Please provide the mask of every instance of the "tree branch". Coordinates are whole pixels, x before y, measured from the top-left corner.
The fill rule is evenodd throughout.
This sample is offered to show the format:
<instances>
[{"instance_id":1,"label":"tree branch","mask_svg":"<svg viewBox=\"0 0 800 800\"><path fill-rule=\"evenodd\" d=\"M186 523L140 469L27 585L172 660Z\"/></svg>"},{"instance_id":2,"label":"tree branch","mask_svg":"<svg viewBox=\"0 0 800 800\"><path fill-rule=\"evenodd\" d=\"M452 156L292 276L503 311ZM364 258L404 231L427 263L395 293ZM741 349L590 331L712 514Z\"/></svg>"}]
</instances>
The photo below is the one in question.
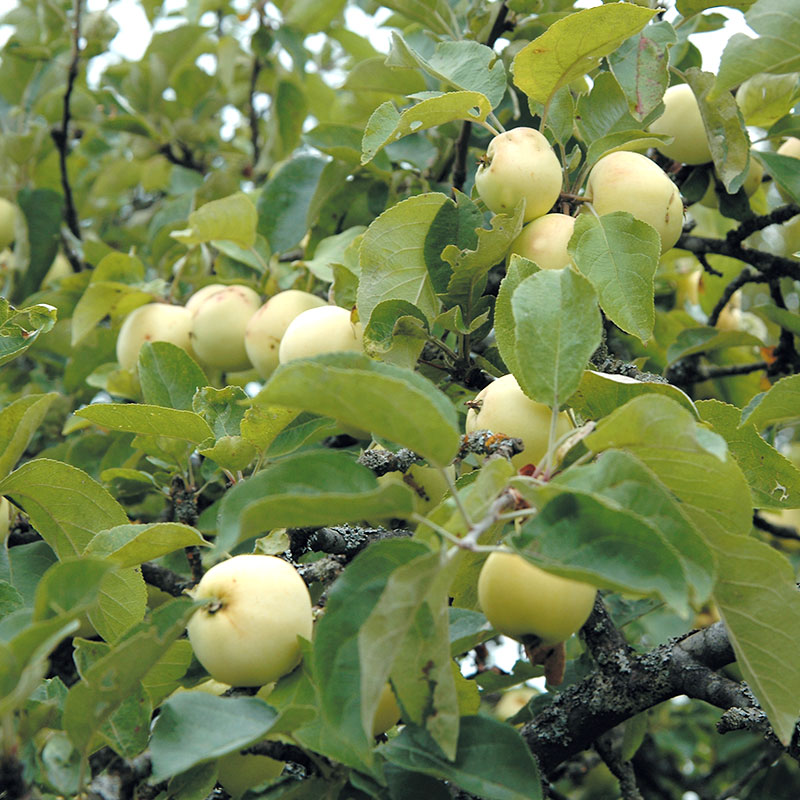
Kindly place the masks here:
<instances>
[{"instance_id":1,"label":"tree branch","mask_svg":"<svg viewBox=\"0 0 800 800\"><path fill-rule=\"evenodd\" d=\"M62 187L65 199L65 219L70 231L76 239L82 240L80 228L67 168L67 158L69 153L71 110L71 97L78 74L78 66L80 58L81 19L83 0L74 0L73 10L74 16L74 21L72 29L72 45L70 62L67 75L67 85L63 100L61 127L52 129L51 134L58 151Z\"/></svg>"}]
</instances>

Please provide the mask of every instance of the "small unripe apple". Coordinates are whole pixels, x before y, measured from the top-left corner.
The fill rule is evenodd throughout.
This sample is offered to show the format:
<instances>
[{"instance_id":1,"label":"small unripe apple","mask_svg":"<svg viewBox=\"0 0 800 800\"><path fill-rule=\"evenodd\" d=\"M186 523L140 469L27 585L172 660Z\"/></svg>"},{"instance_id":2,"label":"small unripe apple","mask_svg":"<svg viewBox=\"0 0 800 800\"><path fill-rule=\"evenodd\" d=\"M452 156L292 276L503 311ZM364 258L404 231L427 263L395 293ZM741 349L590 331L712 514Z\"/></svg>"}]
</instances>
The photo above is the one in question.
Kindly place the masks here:
<instances>
[{"instance_id":1,"label":"small unripe apple","mask_svg":"<svg viewBox=\"0 0 800 800\"><path fill-rule=\"evenodd\" d=\"M260 296L253 290L243 285L231 285L209 293L194 306L190 312L192 320L191 335L192 346L198 358L206 365L228 371L240 371L250 368L251 364L246 351L244 341L245 330L248 322L261 305Z\"/></svg>"},{"instance_id":2,"label":"small unripe apple","mask_svg":"<svg viewBox=\"0 0 800 800\"><path fill-rule=\"evenodd\" d=\"M15 239L15 229L16 225L17 209L16 205L4 198L0 197L0 250L7 248Z\"/></svg>"},{"instance_id":3,"label":"small unripe apple","mask_svg":"<svg viewBox=\"0 0 800 800\"><path fill-rule=\"evenodd\" d=\"M567 266L571 260L567 247L574 230L575 220L572 216L559 213L551 213L538 218L527 224L511 245L509 255L515 253L534 262L542 269L560 269Z\"/></svg>"},{"instance_id":4,"label":"small unripe apple","mask_svg":"<svg viewBox=\"0 0 800 800\"><path fill-rule=\"evenodd\" d=\"M74 274L72 267L69 261L63 253L59 252L55 257L47 272L41 282L41 288L47 288L62 278Z\"/></svg>"},{"instance_id":5,"label":"small unripe apple","mask_svg":"<svg viewBox=\"0 0 800 800\"><path fill-rule=\"evenodd\" d=\"M789 137L777 148L777 154L794 158L800 158L800 138L794 137ZM794 202L793 198L779 185L775 183L779 193L785 202Z\"/></svg>"},{"instance_id":6,"label":"small unripe apple","mask_svg":"<svg viewBox=\"0 0 800 800\"><path fill-rule=\"evenodd\" d=\"M117 362L126 370L135 371L138 363L139 352L144 342L165 341L176 345L191 353L190 335L191 315L184 307L162 303L150 303L134 310L125 318L119 332L116 345Z\"/></svg>"},{"instance_id":7,"label":"small unripe apple","mask_svg":"<svg viewBox=\"0 0 800 800\"><path fill-rule=\"evenodd\" d=\"M560 195L563 180L561 164L545 136L532 128L518 127L500 134L490 141L484 161L478 167L475 178L475 185L479 195L488 208L495 213L511 213L522 198L526 200L523 221L527 222L548 213Z\"/></svg>"},{"instance_id":8,"label":"small unripe apple","mask_svg":"<svg viewBox=\"0 0 800 800\"><path fill-rule=\"evenodd\" d=\"M478 581L478 599L484 614L495 629L513 638L520 639L529 636L537 636L544 645L556 644L566 640L586 622L593 607L597 588L586 583L565 578L545 572L516 553L495 552L490 554L481 570Z\"/></svg>"},{"instance_id":9,"label":"small unripe apple","mask_svg":"<svg viewBox=\"0 0 800 800\"><path fill-rule=\"evenodd\" d=\"M626 151L617 151L601 158L590 172L585 194L599 215L620 211L629 212L636 218L653 226L660 235L662 253L674 246L681 234L683 222L683 205L678 188L661 168L650 159L640 154Z\"/></svg>"},{"instance_id":10,"label":"small unripe apple","mask_svg":"<svg viewBox=\"0 0 800 800\"><path fill-rule=\"evenodd\" d=\"M262 755L246 754L236 751L222 756L218 761L217 781L235 800L252 788L275 778L281 774L285 765L283 762Z\"/></svg>"},{"instance_id":11,"label":"small unripe apple","mask_svg":"<svg viewBox=\"0 0 800 800\"><path fill-rule=\"evenodd\" d=\"M299 358L305 358L329 352L348 351L362 352L363 332L361 322L352 323L350 310L336 306L325 305L304 311L297 316L290 322L283 335L279 348L279 363L283 364Z\"/></svg>"},{"instance_id":12,"label":"small unripe apple","mask_svg":"<svg viewBox=\"0 0 800 800\"><path fill-rule=\"evenodd\" d=\"M199 289L187 299L185 306L188 310L192 311L204 300L211 295L226 288L226 285L217 283L209 284Z\"/></svg>"},{"instance_id":13,"label":"small unripe apple","mask_svg":"<svg viewBox=\"0 0 800 800\"><path fill-rule=\"evenodd\" d=\"M476 396L475 402L481 402L480 410L470 409L467 415L465 429L467 434L484 429L522 439L525 449L512 458L512 464L518 469L528 464L538 465L544 457L548 448L552 411L547 405L533 401L525 395L514 376L509 374L492 382ZM570 430L569 416L564 412L560 412L555 433L560 436Z\"/></svg>"},{"instance_id":14,"label":"small unripe apple","mask_svg":"<svg viewBox=\"0 0 800 800\"><path fill-rule=\"evenodd\" d=\"M530 687L518 687L505 692L492 710L493 715L499 720L504 721L516 715L521 709L525 707L531 698L536 695L536 691Z\"/></svg>"},{"instance_id":15,"label":"small unripe apple","mask_svg":"<svg viewBox=\"0 0 800 800\"><path fill-rule=\"evenodd\" d=\"M673 136L675 140L670 144L659 144L657 148L662 154L674 160L686 164L695 165L713 161L704 124L696 97L690 86L684 83L672 86L667 89L663 98L665 109L661 117L654 121L649 128L651 133Z\"/></svg>"},{"instance_id":16,"label":"small unripe apple","mask_svg":"<svg viewBox=\"0 0 800 800\"><path fill-rule=\"evenodd\" d=\"M377 736L384 733L395 725L401 717L401 711L390 684L387 683L381 692L373 721L371 733L373 737Z\"/></svg>"},{"instance_id":17,"label":"small unripe apple","mask_svg":"<svg viewBox=\"0 0 800 800\"><path fill-rule=\"evenodd\" d=\"M190 619L187 628L189 639L198 660L214 679L235 686L262 686L278 679L292 670L302 658L297 637L310 639L312 631L312 604L306 584L291 564L277 557L264 555L239 555L217 564L208 571L192 592L194 599L206 602Z\"/></svg>"},{"instance_id":18,"label":"small unripe apple","mask_svg":"<svg viewBox=\"0 0 800 800\"><path fill-rule=\"evenodd\" d=\"M245 346L248 357L262 379L267 379L279 364L278 353L281 340L289 325L299 314L310 309L327 305L323 300L307 292L296 290L288 290L276 294L260 307L250 319L245 330Z\"/></svg>"}]
</instances>

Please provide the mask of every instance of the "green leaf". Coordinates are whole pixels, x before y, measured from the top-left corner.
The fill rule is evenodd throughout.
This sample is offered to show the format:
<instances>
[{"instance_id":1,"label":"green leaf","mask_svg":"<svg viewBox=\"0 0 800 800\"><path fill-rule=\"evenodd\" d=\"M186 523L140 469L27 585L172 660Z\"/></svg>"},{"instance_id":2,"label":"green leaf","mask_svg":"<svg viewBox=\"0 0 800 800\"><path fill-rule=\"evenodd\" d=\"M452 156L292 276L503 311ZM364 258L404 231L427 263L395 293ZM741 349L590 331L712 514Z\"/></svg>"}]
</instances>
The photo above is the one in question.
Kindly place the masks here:
<instances>
[{"instance_id":1,"label":"green leaf","mask_svg":"<svg viewBox=\"0 0 800 800\"><path fill-rule=\"evenodd\" d=\"M298 244L308 230L307 213L318 184L320 176L325 165L325 161L315 156L301 155L286 162L268 182L262 191L257 202L258 220L258 232L266 238L273 252L281 253Z\"/></svg>"},{"instance_id":2,"label":"green leaf","mask_svg":"<svg viewBox=\"0 0 800 800\"><path fill-rule=\"evenodd\" d=\"M33 621L42 621L56 616L65 619L74 619L96 602L102 580L113 566L97 556L96 558L70 558L53 565L45 572L36 589L33 608Z\"/></svg>"},{"instance_id":3,"label":"green leaf","mask_svg":"<svg viewBox=\"0 0 800 800\"><path fill-rule=\"evenodd\" d=\"M314 676L320 692L320 714L338 731L351 758L370 763L369 742L362 719L362 698L361 683L363 670L360 662L358 641L360 630L385 590L391 574L401 566L429 554L429 549L419 542L401 538L375 542L359 554L330 588L326 605L326 612L316 625L313 652L311 662Z\"/></svg>"},{"instance_id":4,"label":"green leaf","mask_svg":"<svg viewBox=\"0 0 800 800\"><path fill-rule=\"evenodd\" d=\"M183 231L174 231L169 235L188 246L219 240L231 241L245 248L251 248L255 245L258 216L254 205L247 195L241 192L223 198L209 201L189 215L189 228Z\"/></svg>"},{"instance_id":5,"label":"green leaf","mask_svg":"<svg viewBox=\"0 0 800 800\"><path fill-rule=\"evenodd\" d=\"M600 72L594 80L594 84L590 92L579 97L577 103L577 113L575 123L583 141L589 145L612 134L628 131L639 131L644 123L636 119L631 113L628 101L614 75L608 72Z\"/></svg>"},{"instance_id":6,"label":"green leaf","mask_svg":"<svg viewBox=\"0 0 800 800\"><path fill-rule=\"evenodd\" d=\"M199 414L189 411L144 404L125 404L110 403L91 405L76 411L74 415L87 419L95 424L112 429L140 434L161 436L178 439L198 444L214 436L211 428Z\"/></svg>"},{"instance_id":7,"label":"green leaf","mask_svg":"<svg viewBox=\"0 0 800 800\"><path fill-rule=\"evenodd\" d=\"M170 602L155 611L150 622L142 625L139 630L112 649L89 668L78 683L71 687L64 704L63 725L74 745L85 754L95 734L129 694L138 689L141 679L168 650L173 641L183 634L186 624L194 609L192 601L181 599Z\"/></svg>"},{"instance_id":8,"label":"green leaf","mask_svg":"<svg viewBox=\"0 0 800 800\"><path fill-rule=\"evenodd\" d=\"M602 331L602 324L594 290L587 279L570 268L559 270L543 270L527 278L519 284L511 297L511 303L516 331L514 355L515 376L524 392L533 399L553 407L564 403L577 389L589 358L600 343Z\"/></svg>"},{"instance_id":9,"label":"green leaf","mask_svg":"<svg viewBox=\"0 0 800 800\"><path fill-rule=\"evenodd\" d=\"M629 129L608 134L592 142L587 151L585 165L592 166L604 156L620 150L643 149L650 147L656 147L672 138L638 129Z\"/></svg>"},{"instance_id":10,"label":"green leaf","mask_svg":"<svg viewBox=\"0 0 800 800\"><path fill-rule=\"evenodd\" d=\"M192 410L192 399L197 389L207 385L208 381L203 371L184 349L169 342L143 342L139 355L138 374L145 404L181 410Z\"/></svg>"},{"instance_id":11,"label":"green leaf","mask_svg":"<svg viewBox=\"0 0 800 800\"><path fill-rule=\"evenodd\" d=\"M800 71L800 0L756 0L744 16L747 24L757 35L756 39L742 33L734 34L728 41L721 58L714 94L719 97L728 90L754 75L759 73L784 74Z\"/></svg>"},{"instance_id":12,"label":"green leaf","mask_svg":"<svg viewBox=\"0 0 800 800\"><path fill-rule=\"evenodd\" d=\"M270 447L282 431L286 429L299 415L294 410L264 405L254 405L247 409L240 425L241 436L253 444L259 452L264 452Z\"/></svg>"},{"instance_id":13,"label":"green leaf","mask_svg":"<svg viewBox=\"0 0 800 800\"><path fill-rule=\"evenodd\" d=\"M793 375L781 379L770 388L768 392L757 396L751 402L742 412L741 425L746 423L754 425L759 431L769 426L788 422L800 418L800 375Z\"/></svg>"},{"instance_id":14,"label":"green leaf","mask_svg":"<svg viewBox=\"0 0 800 800\"><path fill-rule=\"evenodd\" d=\"M373 112L364 131L361 161L362 165L370 162L381 149L405 136L458 120L464 120L472 122L483 122L491 111L491 104L484 94L472 91L454 91L426 98L399 113L392 101L386 101Z\"/></svg>"},{"instance_id":15,"label":"green leaf","mask_svg":"<svg viewBox=\"0 0 800 800\"><path fill-rule=\"evenodd\" d=\"M740 331L725 331L706 326L686 328L681 331L667 350L667 359L670 364L688 356L700 353L706 353L731 347L748 346L755 347L764 346L762 342L753 335Z\"/></svg>"},{"instance_id":16,"label":"green leaf","mask_svg":"<svg viewBox=\"0 0 800 800\"><path fill-rule=\"evenodd\" d=\"M106 575L101 584L97 606L89 612L89 621L101 637L108 642L115 642L143 619L147 606L147 589L139 567L119 569Z\"/></svg>"},{"instance_id":17,"label":"green leaf","mask_svg":"<svg viewBox=\"0 0 800 800\"><path fill-rule=\"evenodd\" d=\"M787 192L795 203L800 203L800 164L797 158L778 154L758 151L755 155L762 163L778 185Z\"/></svg>"},{"instance_id":18,"label":"green leaf","mask_svg":"<svg viewBox=\"0 0 800 800\"><path fill-rule=\"evenodd\" d=\"M511 301L518 286L527 278L539 271L537 265L533 262L512 254L506 273L501 283L495 306L495 318L494 322L495 334L499 350L506 365L511 372L516 374L516 328Z\"/></svg>"},{"instance_id":19,"label":"green leaf","mask_svg":"<svg viewBox=\"0 0 800 800\"><path fill-rule=\"evenodd\" d=\"M452 10L447 0L389 0L382 5L397 12L408 19L421 24L425 28L434 32L447 35L452 37L459 27Z\"/></svg>"},{"instance_id":20,"label":"green leaf","mask_svg":"<svg viewBox=\"0 0 800 800\"><path fill-rule=\"evenodd\" d=\"M580 215L576 220L574 233L569 244L569 251L578 268L589 280L597 292L601 308L618 327L645 342L651 337L655 321L654 296L654 278L659 259L661 247L660 237L653 227L637 219L627 212L616 212L599 218L591 214Z\"/></svg>"},{"instance_id":21,"label":"green leaf","mask_svg":"<svg viewBox=\"0 0 800 800\"><path fill-rule=\"evenodd\" d=\"M437 240L440 235L437 226L442 214L454 207L445 194L437 193L426 193L411 197L390 208L373 221L364 235L360 251L361 275L358 288L357 301L361 321L366 326L375 307L383 300L404 300L418 307L431 324L438 314L440 306L428 267L428 238ZM444 240L437 253L437 257L446 243Z\"/></svg>"},{"instance_id":22,"label":"green leaf","mask_svg":"<svg viewBox=\"0 0 800 800\"><path fill-rule=\"evenodd\" d=\"M451 607L449 613L449 628L451 655L455 657L465 654L479 644L493 637L495 633L483 614L479 612L464 608Z\"/></svg>"},{"instance_id":23,"label":"green leaf","mask_svg":"<svg viewBox=\"0 0 800 800\"><path fill-rule=\"evenodd\" d=\"M689 612L689 584L677 551L666 541L658 528L647 519L598 495L568 492L560 494L548 502L512 539L514 546L531 561L548 571L603 588L647 594L654 592L685 618ZM710 581L706 581L706 596L710 587Z\"/></svg>"},{"instance_id":24,"label":"green leaf","mask_svg":"<svg viewBox=\"0 0 800 800\"><path fill-rule=\"evenodd\" d=\"M448 89L478 92L486 96L492 109L497 107L503 99L507 84L503 62L491 48L478 42L469 40L438 42L430 58L426 59L409 45L403 37L393 30L392 35L392 47L386 60L387 66L396 67L419 68L446 85Z\"/></svg>"},{"instance_id":25,"label":"green leaf","mask_svg":"<svg viewBox=\"0 0 800 800\"><path fill-rule=\"evenodd\" d=\"M26 269L21 274L16 293L17 299L22 300L37 291L59 249L61 226L64 220L64 198L60 193L48 188L26 189L20 191L17 197L17 201L26 221L28 232L29 259ZM16 250L21 249L18 241Z\"/></svg>"},{"instance_id":26,"label":"green leaf","mask_svg":"<svg viewBox=\"0 0 800 800\"><path fill-rule=\"evenodd\" d=\"M208 546L209 544L195 528L181 523L165 522L146 524L128 524L101 531L92 538L85 549L83 556L102 556L120 567L136 566L188 546Z\"/></svg>"},{"instance_id":27,"label":"green leaf","mask_svg":"<svg viewBox=\"0 0 800 800\"><path fill-rule=\"evenodd\" d=\"M504 259L511 245L523 228L523 209L521 204L512 215L499 214L492 217L492 229L477 228L477 245L470 249L463 249L451 244L443 249L442 258L452 266L452 274L443 298L448 305L458 304L463 308L465 320L470 321L474 318L474 307L483 289L489 270Z\"/></svg>"},{"instance_id":28,"label":"green leaf","mask_svg":"<svg viewBox=\"0 0 800 800\"><path fill-rule=\"evenodd\" d=\"M741 112L733 95L727 92L720 95L716 92L714 84L715 76L693 67L685 71L686 79L696 96L707 135L716 173L724 184L728 193L734 193L741 187L747 175L750 155L750 141Z\"/></svg>"},{"instance_id":29,"label":"green leaf","mask_svg":"<svg viewBox=\"0 0 800 800\"><path fill-rule=\"evenodd\" d=\"M42 304L36 305L21 309L13 308L5 297L0 296L0 367L18 357L34 344L41 334L51 330L55 325L57 318L57 311L53 306Z\"/></svg>"},{"instance_id":30,"label":"green leaf","mask_svg":"<svg viewBox=\"0 0 800 800\"><path fill-rule=\"evenodd\" d=\"M736 93L736 99L746 124L768 129L790 114L800 95L800 89L796 74L776 75L758 74L750 78L739 87Z\"/></svg>"},{"instance_id":31,"label":"green leaf","mask_svg":"<svg viewBox=\"0 0 800 800\"><path fill-rule=\"evenodd\" d=\"M389 762L405 769L449 781L458 787L488 800L540 800L542 796L540 778L534 758L522 739L514 728L485 716L465 716L461 721L456 757L452 761L443 754L429 734L415 726L406 726L399 736L391 740L381 751Z\"/></svg>"},{"instance_id":32,"label":"green leaf","mask_svg":"<svg viewBox=\"0 0 800 800\"><path fill-rule=\"evenodd\" d=\"M372 472L354 461L348 453L318 450L299 453L273 464L249 478L239 482L225 494L220 508L218 530L215 546L223 551L232 549L238 542L276 528L321 526L369 518L407 517L413 510L413 493L407 486L395 483L379 486Z\"/></svg>"},{"instance_id":33,"label":"green leaf","mask_svg":"<svg viewBox=\"0 0 800 800\"><path fill-rule=\"evenodd\" d=\"M36 459L25 464L0 482L0 494L6 495L29 515L32 525L60 558L81 554L93 535L101 530L128 523L128 517L124 510L108 491L81 470L61 462L48 459Z\"/></svg>"},{"instance_id":34,"label":"green leaf","mask_svg":"<svg viewBox=\"0 0 800 800\"><path fill-rule=\"evenodd\" d=\"M57 392L47 394L32 394L14 401L7 405L0 413L0 477L5 477L14 467L26 450L31 440L39 428L52 404L58 396Z\"/></svg>"},{"instance_id":35,"label":"green leaf","mask_svg":"<svg viewBox=\"0 0 800 800\"><path fill-rule=\"evenodd\" d=\"M427 379L410 370L374 361L359 353L333 353L292 362L279 366L257 398L259 403L297 408L332 417L349 426L369 429L372 433L414 450L435 465L446 466L454 458L459 446L459 432L455 410L450 400Z\"/></svg>"},{"instance_id":36,"label":"green leaf","mask_svg":"<svg viewBox=\"0 0 800 800\"><path fill-rule=\"evenodd\" d=\"M643 120L660 105L664 92L669 84L669 48L678 41L674 29L668 22L662 21L645 27L644 31L628 39L608 56L610 68L625 93L631 113L637 120Z\"/></svg>"},{"instance_id":37,"label":"green leaf","mask_svg":"<svg viewBox=\"0 0 800 800\"><path fill-rule=\"evenodd\" d=\"M655 381L649 382L634 380L621 375L606 374L591 370L585 370L577 391L567 400L567 405L587 419L597 420L606 416L635 397L640 395L653 393L668 396L682 405L694 414L698 414L694 404L687 394L680 389L668 383Z\"/></svg>"},{"instance_id":38,"label":"green leaf","mask_svg":"<svg viewBox=\"0 0 800 800\"><path fill-rule=\"evenodd\" d=\"M71 343L73 347L83 341L85 337L95 329L99 322L109 315L115 318L122 318L141 305L154 301L156 297L152 292L117 281L98 281L90 284L77 303L72 318L72 334Z\"/></svg>"},{"instance_id":39,"label":"green leaf","mask_svg":"<svg viewBox=\"0 0 800 800\"><path fill-rule=\"evenodd\" d=\"M524 47L515 57L512 67L515 85L530 98L547 106L559 88L593 70L601 59L617 49L625 40L641 31L654 14L653 10L627 4L609 4L576 12L556 21L541 35Z\"/></svg>"},{"instance_id":40,"label":"green leaf","mask_svg":"<svg viewBox=\"0 0 800 800\"><path fill-rule=\"evenodd\" d=\"M215 437L239 435L241 422L246 412L249 397L240 386L227 386L221 389L207 386L198 390L192 401L192 410L203 417L211 428Z\"/></svg>"},{"instance_id":41,"label":"green leaf","mask_svg":"<svg viewBox=\"0 0 800 800\"><path fill-rule=\"evenodd\" d=\"M413 369L425 344L429 337L429 329L428 322L423 313L415 306L403 300L390 300L379 303L373 310L369 323L364 332L364 348L368 354L385 362L409 369Z\"/></svg>"},{"instance_id":42,"label":"green leaf","mask_svg":"<svg viewBox=\"0 0 800 800\"><path fill-rule=\"evenodd\" d=\"M755 425L747 422L740 426L741 411L735 407L716 400L702 400L696 404L702 419L711 425L714 431L724 437L732 454L737 461L751 488L755 507L776 510L787 508L800 508L800 470L759 435Z\"/></svg>"},{"instance_id":43,"label":"green leaf","mask_svg":"<svg viewBox=\"0 0 800 800\"><path fill-rule=\"evenodd\" d=\"M677 0L676 7L680 14L687 18L694 15L699 14L708 9L716 7L721 4L716 0ZM724 4L728 7L745 11L756 1L754 0L733 0Z\"/></svg>"},{"instance_id":44,"label":"green leaf","mask_svg":"<svg viewBox=\"0 0 800 800\"><path fill-rule=\"evenodd\" d=\"M160 781L189 769L194 766L244 748L263 738L269 731L277 716L276 711L258 697L217 697L204 692L182 692L168 699L163 705L153 727L150 748L153 770L152 780Z\"/></svg>"},{"instance_id":45,"label":"green leaf","mask_svg":"<svg viewBox=\"0 0 800 800\"><path fill-rule=\"evenodd\" d=\"M710 593L715 575L714 559L708 545L683 512L680 505L666 488L644 464L630 454L619 451L606 451L595 463L582 467L575 467L557 476L551 485L589 493L615 505L618 510L629 512L646 521L655 532L653 537L672 550L665 558L670 565L674 554L681 563L686 582L691 589L695 603L702 603ZM599 558L608 560L611 548ZM622 559L628 563L634 559L632 554ZM644 569L651 569L652 565L646 564Z\"/></svg>"},{"instance_id":46,"label":"green leaf","mask_svg":"<svg viewBox=\"0 0 800 800\"><path fill-rule=\"evenodd\" d=\"M191 645L187 639L180 639L172 643L166 652L147 673L142 680L142 685L147 692L154 707L158 707L162 701L180 685L180 680L186 673L192 661L193 653Z\"/></svg>"},{"instance_id":47,"label":"green leaf","mask_svg":"<svg viewBox=\"0 0 800 800\"><path fill-rule=\"evenodd\" d=\"M198 450L201 455L214 461L222 468L234 473L244 470L258 456L258 449L249 441L238 435L226 435L219 438L212 447L202 448Z\"/></svg>"}]
</instances>

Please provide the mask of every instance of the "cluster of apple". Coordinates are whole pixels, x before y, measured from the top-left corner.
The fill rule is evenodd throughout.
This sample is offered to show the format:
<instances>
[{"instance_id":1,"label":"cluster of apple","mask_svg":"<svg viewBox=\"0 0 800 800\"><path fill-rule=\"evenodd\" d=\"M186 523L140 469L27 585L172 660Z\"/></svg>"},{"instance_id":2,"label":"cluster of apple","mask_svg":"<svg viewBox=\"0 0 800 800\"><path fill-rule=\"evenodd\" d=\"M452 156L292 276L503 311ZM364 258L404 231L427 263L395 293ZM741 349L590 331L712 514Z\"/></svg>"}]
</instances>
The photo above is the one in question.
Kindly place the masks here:
<instances>
[{"instance_id":1,"label":"cluster of apple","mask_svg":"<svg viewBox=\"0 0 800 800\"><path fill-rule=\"evenodd\" d=\"M352 321L349 310L327 304L313 294L296 290L279 291L262 305L260 297L253 289L242 285L211 284L199 290L189 298L184 306L161 303L151 303L137 308L124 319L117 340L117 360L124 369L135 371L140 349L144 341L167 341L183 348L206 366L226 372L237 372L254 368L262 379L267 379L280 363L325 352L344 350L361 350L361 324Z\"/></svg>"}]
</instances>

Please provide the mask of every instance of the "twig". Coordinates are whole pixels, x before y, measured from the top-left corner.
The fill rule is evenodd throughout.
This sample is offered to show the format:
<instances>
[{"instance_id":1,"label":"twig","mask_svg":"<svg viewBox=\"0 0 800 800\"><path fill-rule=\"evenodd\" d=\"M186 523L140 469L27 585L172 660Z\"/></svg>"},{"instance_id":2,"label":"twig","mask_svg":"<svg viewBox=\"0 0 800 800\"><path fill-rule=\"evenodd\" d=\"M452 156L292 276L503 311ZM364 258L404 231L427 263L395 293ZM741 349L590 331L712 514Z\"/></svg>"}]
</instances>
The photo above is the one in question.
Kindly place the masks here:
<instances>
[{"instance_id":1,"label":"twig","mask_svg":"<svg viewBox=\"0 0 800 800\"><path fill-rule=\"evenodd\" d=\"M697 368L697 380L694 382L700 382L704 380L711 379L749 374L761 370L767 370L770 366L764 361L752 362L754 363L724 366L719 366L711 365Z\"/></svg>"},{"instance_id":2,"label":"twig","mask_svg":"<svg viewBox=\"0 0 800 800\"><path fill-rule=\"evenodd\" d=\"M795 347L793 332L782 326L778 345L774 352L775 360L770 366L770 375L786 371L797 371L800 367L800 358ZM777 308L786 310L787 306L784 300L779 280L771 280L769 284L770 295Z\"/></svg>"},{"instance_id":3,"label":"twig","mask_svg":"<svg viewBox=\"0 0 800 800\"><path fill-rule=\"evenodd\" d=\"M205 168L204 164L196 159L190 149L183 142L176 142L175 145L180 150L179 154L174 151L172 143L166 143L160 147L158 152L166 157L167 161L175 165L199 172L201 174L205 174Z\"/></svg>"},{"instance_id":4,"label":"twig","mask_svg":"<svg viewBox=\"0 0 800 800\"><path fill-rule=\"evenodd\" d=\"M778 759L780 752L775 750L773 747L768 747L747 769L736 782L722 792L717 796L716 800L727 800L738 795L745 786L760 772L769 767Z\"/></svg>"},{"instance_id":5,"label":"twig","mask_svg":"<svg viewBox=\"0 0 800 800\"><path fill-rule=\"evenodd\" d=\"M738 226L727 233L726 239L731 245L738 246L747 238L754 233L774 224L781 224L800 214L800 206L792 203L775 209L766 215L754 216L742 222Z\"/></svg>"},{"instance_id":6,"label":"twig","mask_svg":"<svg viewBox=\"0 0 800 800\"><path fill-rule=\"evenodd\" d=\"M52 129L51 135L58 149L62 189L65 197L65 219L70 231L76 239L82 240L80 228L67 168L67 158L69 154L69 130L71 118L71 97L78 74L78 66L80 58L81 20L83 4L82 0L74 0L73 10L74 16L74 21L72 29L72 45L70 62L67 75L67 85L63 100L61 127Z\"/></svg>"},{"instance_id":7,"label":"twig","mask_svg":"<svg viewBox=\"0 0 800 800\"><path fill-rule=\"evenodd\" d=\"M142 575L147 584L159 589L174 597L180 597L184 595L185 590L191 587L193 582L186 579L182 576L166 568L151 562L145 562L141 564Z\"/></svg>"},{"instance_id":8,"label":"twig","mask_svg":"<svg viewBox=\"0 0 800 800\"><path fill-rule=\"evenodd\" d=\"M710 313L708 320L708 325L712 327L716 325L722 311L737 290L749 282L758 282L762 279L748 266L743 269L741 273L726 286L721 296Z\"/></svg>"},{"instance_id":9,"label":"twig","mask_svg":"<svg viewBox=\"0 0 800 800\"><path fill-rule=\"evenodd\" d=\"M754 513L753 518L753 523L755 527L779 538L790 539L800 541L800 532L793 527L789 526L778 525L765 519L758 513Z\"/></svg>"}]
</instances>

